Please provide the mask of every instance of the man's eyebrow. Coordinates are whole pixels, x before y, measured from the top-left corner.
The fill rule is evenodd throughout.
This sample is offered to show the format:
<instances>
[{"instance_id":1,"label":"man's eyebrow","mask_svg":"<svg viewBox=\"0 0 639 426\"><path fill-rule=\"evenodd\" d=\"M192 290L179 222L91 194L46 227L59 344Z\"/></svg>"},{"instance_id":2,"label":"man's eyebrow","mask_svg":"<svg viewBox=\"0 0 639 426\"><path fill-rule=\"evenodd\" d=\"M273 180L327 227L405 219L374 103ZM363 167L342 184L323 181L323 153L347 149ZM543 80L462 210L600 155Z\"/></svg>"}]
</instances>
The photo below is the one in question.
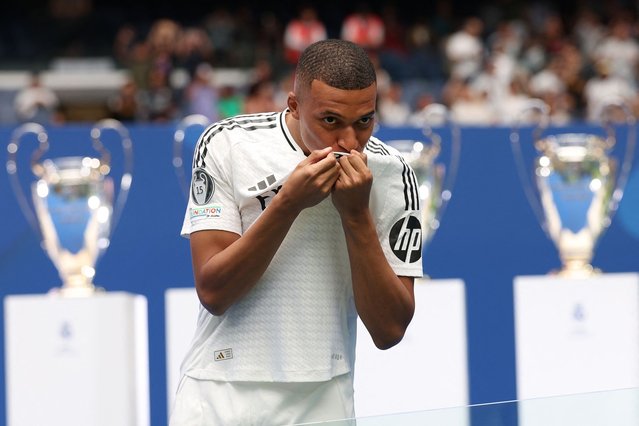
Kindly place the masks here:
<instances>
[{"instance_id":1,"label":"man's eyebrow","mask_svg":"<svg viewBox=\"0 0 639 426\"><path fill-rule=\"evenodd\" d=\"M320 113L320 115L325 116L329 115L338 118L342 119L346 117L337 112L332 111L328 110L325 110ZM373 110L360 116L358 119L365 118L369 118L375 115L375 110Z\"/></svg>"}]
</instances>

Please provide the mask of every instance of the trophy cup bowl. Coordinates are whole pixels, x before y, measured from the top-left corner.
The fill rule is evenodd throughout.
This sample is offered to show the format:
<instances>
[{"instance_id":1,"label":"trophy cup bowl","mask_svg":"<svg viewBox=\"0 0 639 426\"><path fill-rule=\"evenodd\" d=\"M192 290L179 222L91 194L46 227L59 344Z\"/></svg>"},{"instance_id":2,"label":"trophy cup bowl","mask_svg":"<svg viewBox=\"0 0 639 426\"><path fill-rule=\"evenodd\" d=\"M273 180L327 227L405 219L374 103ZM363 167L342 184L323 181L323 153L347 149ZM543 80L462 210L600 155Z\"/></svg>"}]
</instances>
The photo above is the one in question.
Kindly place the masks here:
<instances>
[{"instance_id":1,"label":"trophy cup bowl","mask_svg":"<svg viewBox=\"0 0 639 426\"><path fill-rule=\"evenodd\" d=\"M185 171L185 167L190 166L191 161L185 161L185 157L189 156L192 158L194 147L202 132L211 124L211 120L207 117L201 114L192 114L183 118L178 124L174 133L173 148L173 158L172 162L178 181L181 191L187 200L189 197L189 184L185 176L190 176L191 170ZM189 139L191 133L199 128L197 140L194 138L193 146L188 146L188 150L185 149L185 141Z\"/></svg>"},{"instance_id":2,"label":"trophy cup bowl","mask_svg":"<svg viewBox=\"0 0 639 426\"><path fill-rule=\"evenodd\" d=\"M88 296L103 289L94 285L95 266L99 258L108 247L117 216L123 206L131 184L132 148L126 128L116 120L107 119L96 123L91 132L94 148L100 153L100 157L80 156L70 156L42 159L43 154L49 149L48 135L43 127L34 123L26 123L14 131L8 150L7 170L11 178L15 194L24 213L41 239L42 246L59 273L62 283L61 288L54 288L51 292L66 296ZM36 179L31 185L31 205L26 197L18 178L17 155L22 138L29 133L35 134L40 145L31 157L31 170ZM116 130L121 140L125 157L125 170L122 176L118 197L114 201L114 184L111 175L111 157L101 141L102 132L108 129Z\"/></svg>"},{"instance_id":3,"label":"trophy cup bowl","mask_svg":"<svg viewBox=\"0 0 639 426\"><path fill-rule=\"evenodd\" d=\"M527 169L522 156L522 148L519 144L519 135L516 130L511 133L511 142L518 161L518 169L529 199L544 229L557 248L562 266L552 273L573 278L588 277L602 272L591 264L597 242L611 222L612 216L621 198L629 170L634 148L634 118L622 102L608 102L602 111L602 125L606 131L605 135L586 133L562 133L540 137L547 120L548 106L535 100L528 108L540 114L542 125L536 129L536 135L533 139L536 156L532 163L532 173ZM619 158L612 153L617 142L614 129L609 114L620 110L625 112L625 123L629 129L625 158Z\"/></svg>"},{"instance_id":4,"label":"trophy cup bowl","mask_svg":"<svg viewBox=\"0 0 639 426\"><path fill-rule=\"evenodd\" d=\"M440 225L440 220L445 207L450 199L452 194L451 189L456 172L460 149L459 130L454 123L450 123L452 138L450 160L446 165L440 159L442 139L429 125L422 129L423 140L404 139L388 140L387 143L398 150L402 156L414 171L419 185L418 191L421 209L422 235L422 245L426 246L431 240ZM449 121L448 109L442 104L430 104L424 112L428 123L435 123L439 125L446 125Z\"/></svg>"}]
</instances>

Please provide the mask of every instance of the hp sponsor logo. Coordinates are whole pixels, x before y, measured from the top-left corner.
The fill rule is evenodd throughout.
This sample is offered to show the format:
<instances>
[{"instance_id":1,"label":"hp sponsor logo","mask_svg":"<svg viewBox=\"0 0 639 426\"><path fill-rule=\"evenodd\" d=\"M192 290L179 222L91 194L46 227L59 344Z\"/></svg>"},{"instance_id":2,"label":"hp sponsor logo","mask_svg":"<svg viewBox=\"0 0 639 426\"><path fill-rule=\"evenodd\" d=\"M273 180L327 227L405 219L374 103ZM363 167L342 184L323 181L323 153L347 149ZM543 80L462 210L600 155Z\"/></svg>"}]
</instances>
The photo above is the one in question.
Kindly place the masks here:
<instances>
[{"instance_id":1,"label":"hp sponsor logo","mask_svg":"<svg viewBox=\"0 0 639 426\"><path fill-rule=\"evenodd\" d=\"M414 263L421 259L422 251L422 234L420 222L416 217L409 216L399 220L394 224L391 230L389 238L392 250L397 257L403 261L409 263Z\"/></svg>"}]
</instances>

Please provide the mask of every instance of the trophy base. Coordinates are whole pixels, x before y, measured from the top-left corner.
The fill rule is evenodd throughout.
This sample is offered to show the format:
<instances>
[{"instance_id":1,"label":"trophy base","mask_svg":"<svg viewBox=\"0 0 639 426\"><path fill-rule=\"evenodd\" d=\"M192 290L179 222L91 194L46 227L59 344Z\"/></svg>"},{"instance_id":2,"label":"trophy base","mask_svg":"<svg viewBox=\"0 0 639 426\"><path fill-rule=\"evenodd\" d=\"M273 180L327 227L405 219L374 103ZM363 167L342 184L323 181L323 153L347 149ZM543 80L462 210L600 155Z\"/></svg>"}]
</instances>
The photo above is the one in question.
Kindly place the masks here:
<instances>
[{"instance_id":1,"label":"trophy base","mask_svg":"<svg viewBox=\"0 0 639 426\"><path fill-rule=\"evenodd\" d=\"M583 279L591 278L602 274L602 271L600 269L596 268L589 264L588 264L577 267L573 267L565 266L560 269L551 271L549 275L553 275L566 278Z\"/></svg>"},{"instance_id":2,"label":"trophy base","mask_svg":"<svg viewBox=\"0 0 639 426\"><path fill-rule=\"evenodd\" d=\"M80 286L65 286L54 288L49 290L49 294L53 296L68 297L88 297L105 292L105 289L91 284L92 285Z\"/></svg>"}]
</instances>

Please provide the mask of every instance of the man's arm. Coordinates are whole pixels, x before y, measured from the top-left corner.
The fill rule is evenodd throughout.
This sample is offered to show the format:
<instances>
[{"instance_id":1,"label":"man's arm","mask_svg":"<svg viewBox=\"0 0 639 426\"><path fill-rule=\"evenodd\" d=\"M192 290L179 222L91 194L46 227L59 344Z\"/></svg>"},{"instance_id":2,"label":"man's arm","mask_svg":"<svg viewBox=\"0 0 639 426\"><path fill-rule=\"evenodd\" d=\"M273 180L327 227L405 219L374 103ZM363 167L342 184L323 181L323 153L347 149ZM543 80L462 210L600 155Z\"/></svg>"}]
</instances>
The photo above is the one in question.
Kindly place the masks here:
<instances>
[{"instance_id":1,"label":"man's arm","mask_svg":"<svg viewBox=\"0 0 639 426\"><path fill-rule=\"evenodd\" d=\"M201 302L208 311L215 315L220 315L250 291L264 273L296 218L302 210L318 203L328 196L339 172L336 161L329 148L319 151L315 151L299 164L269 205L255 222L242 236L230 232L209 230L195 232L190 235L192 258L196 289Z\"/></svg>"},{"instance_id":2,"label":"man's arm","mask_svg":"<svg viewBox=\"0 0 639 426\"><path fill-rule=\"evenodd\" d=\"M415 304L412 277L398 277L389 264L384 254L371 217L368 212L356 217L351 217L343 222L349 256L355 301L358 313L369 332L376 346L381 349L389 348L400 342L414 314Z\"/></svg>"},{"instance_id":3,"label":"man's arm","mask_svg":"<svg viewBox=\"0 0 639 426\"><path fill-rule=\"evenodd\" d=\"M372 183L372 175L366 164L366 158L364 154L352 152L352 156L340 160L342 171L338 179L333 197L333 201L340 215L348 249L355 303L359 316L369 332L376 346L381 349L387 349L400 342L414 314L415 303L412 277L400 277L394 272L384 254L369 207L370 190Z\"/></svg>"}]
</instances>

